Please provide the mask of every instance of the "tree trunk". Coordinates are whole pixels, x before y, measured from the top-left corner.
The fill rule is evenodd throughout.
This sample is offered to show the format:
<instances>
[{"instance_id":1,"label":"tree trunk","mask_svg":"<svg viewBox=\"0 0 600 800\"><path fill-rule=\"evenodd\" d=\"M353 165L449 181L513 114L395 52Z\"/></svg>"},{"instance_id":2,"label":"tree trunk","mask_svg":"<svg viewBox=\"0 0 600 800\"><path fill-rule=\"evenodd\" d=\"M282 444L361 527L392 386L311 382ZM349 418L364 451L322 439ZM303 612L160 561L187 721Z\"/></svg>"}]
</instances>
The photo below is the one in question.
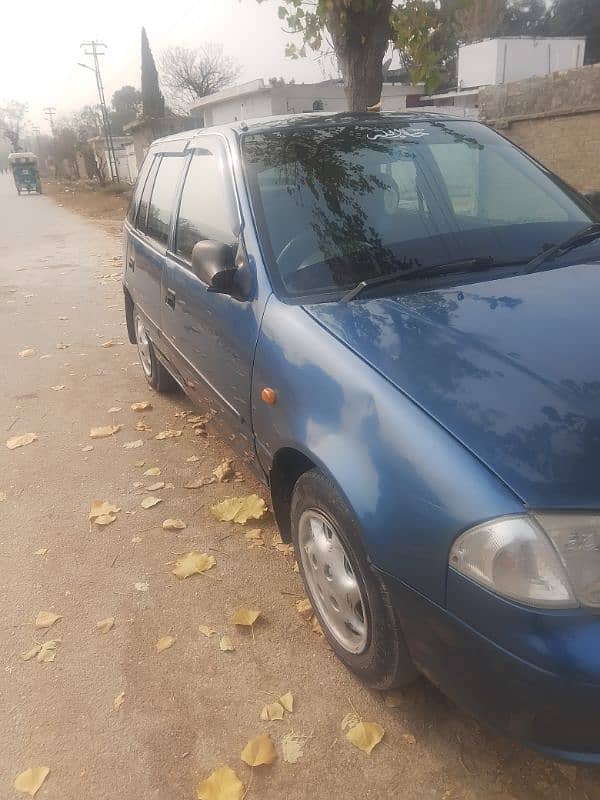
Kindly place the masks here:
<instances>
[{"instance_id":1,"label":"tree trunk","mask_svg":"<svg viewBox=\"0 0 600 800\"><path fill-rule=\"evenodd\" d=\"M368 2L342 3L338 1L327 13L327 27L331 35L339 67L343 77L345 93L349 110L355 112L363 112L379 103L382 89L382 62L391 37L390 20L392 0L372 0ZM354 6L362 6L362 10L357 10Z\"/></svg>"}]
</instances>

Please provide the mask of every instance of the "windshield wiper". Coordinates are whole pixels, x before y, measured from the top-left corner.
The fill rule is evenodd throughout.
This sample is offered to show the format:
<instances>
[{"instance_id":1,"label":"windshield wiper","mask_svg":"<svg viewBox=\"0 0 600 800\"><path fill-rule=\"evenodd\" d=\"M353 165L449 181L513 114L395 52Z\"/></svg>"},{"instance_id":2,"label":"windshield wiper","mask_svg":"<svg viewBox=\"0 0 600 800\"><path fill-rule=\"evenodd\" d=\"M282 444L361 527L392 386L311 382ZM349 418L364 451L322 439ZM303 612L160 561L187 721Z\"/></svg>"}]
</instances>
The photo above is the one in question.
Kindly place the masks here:
<instances>
[{"instance_id":1,"label":"windshield wiper","mask_svg":"<svg viewBox=\"0 0 600 800\"><path fill-rule=\"evenodd\" d=\"M600 236L600 223L593 223L561 243L550 248L535 257L527 263L527 272L533 272L541 265L547 261L552 259L559 255L563 255L572 249L590 243Z\"/></svg>"},{"instance_id":2,"label":"windshield wiper","mask_svg":"<svg viewBox=\"0 0 600 800\"><path fill-rule=\"evenodd\" d=\"M365 289L392 283L414 277L426 276L432 274L449 274L455 272L465 272L488 268L494 266L508 266L513 264L522 263L524 259L513 262L497 262L491 257L476 257L409 269L365 279L346 292L341 298L341 302L347 303L355 298Z\"/></svg>"}]
</instances>

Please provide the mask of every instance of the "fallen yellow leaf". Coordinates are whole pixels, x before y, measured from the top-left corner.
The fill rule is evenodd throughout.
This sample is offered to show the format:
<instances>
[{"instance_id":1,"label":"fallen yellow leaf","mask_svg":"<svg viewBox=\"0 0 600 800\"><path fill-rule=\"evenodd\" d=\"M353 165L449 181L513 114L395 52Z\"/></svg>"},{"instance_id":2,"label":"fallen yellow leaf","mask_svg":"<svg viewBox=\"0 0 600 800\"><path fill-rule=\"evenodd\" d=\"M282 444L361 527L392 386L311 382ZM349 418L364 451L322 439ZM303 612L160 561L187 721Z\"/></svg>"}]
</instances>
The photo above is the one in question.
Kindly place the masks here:
<instances>
[{"instance_id":1,"label":"fallen yellow leaf","mask_svg":"<svg viewBox=\"0 0 600 800\"><path fill-rule=\"evenodd\" d=\"M20 792L28 794L33 798L46 779L50 771L48 767L32 767L19 774L16 778L13 784L14 789Z\"/></svg>"},{"instance_id":2,"label":"fallen yellow leaf","mask_svg":"<svg viewBox=\"0 0 600 800\"><path fill-rule=\"evenodd\" d=\"M186 462L188 463L192 463L200 461L200 457L196 455L189 456L191 457L186 458Z\"/></svg>"},{"instance_id":3,"label":"fallen yellow leaf","mask_svg":"<svg viewBox=\"0 0 600 800\"><path fill-rule=\"evenodd\" d=\"M34 624L37 629L42 629L49 628L62 618L62 616L46 611L40 611L37 616Z\"/></svg>"},{"instance_id":4,"label":"fallen yellow leaf","mask_svg":"<svg viewBox=\"0 0 600 800\"><path fill-rule=\"evenodd\" d=\"M92 503L89 515L89 520L100 526L104 526L110 524L116 520L116 515L121 509L113 504L109 501L94 500Z\"/></svg>"},{"instance_id":5,"label":"fallen yellow leaf","mask_svg":"<svg viewBox=\"0 0 600 800\"><path fill-rule=\"evenodd\" d=\"M313 633L320 636L324 636L324 634L320 624L316 616L313 615L310 621L310 626Z\"/></svg>"},{"instance_id":6,"label":"fallen yellow leaf","mask_svg":"<svg viewBox=\"0 0 600 800\"><path fill-rule=\"evenodd\" d=\"M199 632L205 636L205 637L209 638L217 632L209 626L202 625L199 625Z\"/></svg>"},{"instance_id":7,"label":"fallen yellow leaf","mask_svg":"<svg viewBox=\"0 0 600 800\"><path fill-rule=\"evenodd\" d=\"M154 496L150 496L143 499L141 503L141 507L145 509L151 508L162 502L162 499Z\"/></svg>"},{"instance_id":8,"label":"fallen yellow leaf","mask_svg":"<svg viewBox=\"0 0 600 800\"><path fill-rule=\"evenodd\" d=\"M130 405L131 410L138 412L147 411L152 410L152 406L151 402L147 401L143 401L139 402L136 402Z\"/></svg>"},{"instance_id":9,"label":"fallen yellow leaf","mask_svg":"<svg viewBox=\"0 0 600 800\"><path fill-rule=\"evenodd\" d=\"M157 641L155 646L158 653L160 653L169 648L172 647L175 642L175 638L169 635L163 637Z\"/></svg>"},{"instance_id":10,"label":"fallen yellow leaf","mask_svg":"<svg viewBox=\"0 0 600 800\"><path fill-rule=\"evenodd\" d=\"M246 496L229 498L213 506L209 509L211 514L220 521L232 521L236 523L243 524L250 519L259 519L264 516L267 510L264 500L255 494Z\"/></svg>"},{"instance_id":11,"label":"fallen yellow leaf","mask_svg":"<svg viewBox=\"0 0 600 800\"><path fill-rule=\"evenodd\" d=\"M23 350L18 353L18 356L22 358L26 358L35 355L36 351L34 348L28 348Z\"/></svg>"},{"instance_id":12,"label":"fallen yellow leaf","mask_svg":"<svg viewBox=\"0 0 600 800\"><path fill-rule=\"evenodd\" d=\"M163 529L168 531L181 530L185 529L187 527L186 524L183 520L176 518L170 518L163 521L162 525Z\"/></svg>"},{"instance_id":13,"label":"fallen yellow leaf","mask_svg":"<svg viewBox=\"0 0 600 800\"><path fill-rule=\"evenodd\" d=\"M261 720L265 721L282 720L284 719L284 707L278 702L274 702L264 706L261 711L260 716Z\"/></svg>"},{"instance_id":14,"label":"fallen yellow leaf","mask_svg":"<svg viewBox=\"0 0 600 800\"><path fill-rule=\"evenodd\" d=\"M100 426L102 427L91 428L89 435L91 439L103 438L111 436L117 433L122 429L122 425L116 424L117 425Z\"/></svg>"},{"instance_id":15,"label":"fallen yellow leaf","mask_svg":"<svg viewBox=\"0 0 600 800\"><path fill-rule=\"evenodd\" d=\"M60 391L67 387L64 385L56 385L49 387L54 391Z\"/></svg>"},{"instance_id":16,"label":"fallen yellow leaf","mask_svg":"<svg viewBox=\"0 0 600 800\"><path fill-rule=\"evenodd\" d=\"M179 558L175 563L175 567L172 571L180 580L191 576L195 574L199 574L205 572L213 567L216 563L214 556L196 551L192 551Z\"/></svg>"},{"instance_id":17,"label":"fallen yellow leaf","mask_svg":"<svg viewBox=\"0 0 600 800\"><path fill-rule=\"evenodd\" d=\"M182 430L174 430L169 429L159 432L154 438L157 440L164 440L164 439L180 437L182 434Z\"/></svg>"},{"instance_id":18,"label":"fallen yellow leaf","mask_svg":"<svg viewBox=\"0 0 600 800\"><path fill-rule=\"evenodd\" d=\"M145 488L145 491L157 491L164 488L165 487L165 483L164 481L160 481L149 485Z\"/></svg>"},{"instance_id":19,"label":"fallen yellow leaf","mask_svg":"<svg viewBox=\"0 0 600 800\"><path fill-rule=\"evenodd\" d=\"M132 449L136 449L140 447L144 444L143 440L139 440L128 441L123 444L123 448L126 449L130 450Z\"/></svg>"},{"instance_id":20,"label":"fallen yellow leaf","mask_svg":"<svg viewBox=\"0 0 600 800\"><path fill-rule=\"evenodd\" d=\"M229 766L225 765L214 770L207 779L199 783L196 790L197 800L242 800L244 793L244 787L237 775Z\"/></svg>"},{"instance_id":21,"label":"fallen yellow leaf","mask_svg":"<svg viewBox=\"0 0 600 800\"><path fill-rule=\"evenodd\" d=\"M105 634L109 632L113 628L115 620L113 616L99 621L96 625L96 630L101 633Z\"/></svg>"},{"instance_id":22,"label":"fallen yellow leaf","mask_svg":"<svg viewBox=\"0 0 600 800\"><path fill-rule=\"evenodd\" d=\"M125 699L125 692L123 691L116 696L113 701L113 709L115 710L119 710L123 704Z\"/></svg>"},{"instance_id":23,"label":"fallen yellow leaf","mask_svg":"<svg viewBox=\"0 0 600 800\"><path fill-rule=\"evenodd\" d=\"M134 426L135 431L146 432L151 432L152 428L143 420L138 420Z\"/></svg>"},{"instance_id":24,"label":"fallen yellow leaf","mask_svg":"<svg viewBox=\"0 0 600 800\"><path fill-rule=\"evenodd\" d=\"M30 444L39 439L36 433L27 433L22 435L13 437L6 441L6 447L11 450L25 446Z\"/></svg>"},{"instance_id":25,"label":"fallen yellow leaf","mask_svg":"<svg viewBox=\"0 0 600 800\"><path fill-rule=\"evenodd\" d=\"M276 757L276 752L272 741L270 737L267 733L263 733L249 740L241 754L241 759L247 764L252 767L272 764Z\"/></svg>"},{"instance_id":26,"label":"fallen yellow leaf","mask_svg":"<svg viewBox=\"0 0 600 800\"><path fill-rule=\"evenodd\" d=\"M235 472L232 459L226 458L213 471L213 476L220 482L225 482L234 477Z\"/></svg>"},{"instance_id":27,"label":"fallen yellow leaf","mask_svg":"<svg viewBox=\"0 0 600 800\"><path fill-rule=\"evenodd\" d=\"M58 647L58 641L54 640L50 640L45 642L41 645L38 653L37 654L37 661L41 663L49 663L55 660L57 645Z\"/></svg>"},{"instance_id":28,"label":"fallen yellow leaf","mask_svg":"<svg viewBox=\"0 0 600 800\"><path fill-rule=\"evenodd\" d=\"M232 616L231 623L235 625L246 626L252 626L257 620L261 613L259 610L249 609L241 607L236 610Z\"/></svg>"},{"instance_id":29,"label":"fallen yellow leaf","mask_svg":"<svg viewBox=\"0 0 600 800\"><path fill-rule=\"evenodd\" d=\"M229 636L223 635L220 640L219 645L221 651L234 651L235 648Z\"/></svg>"},{"instance_id":30,"label":"fallen yellow leaf","mask_svg":"<svg viewBox=\"0 0 600 800\"><path fill-rule=\"evenodd\" d=\"M35 553L33 554L42 556L44 555L48 552L48 548L40 548L37 550L33 552Z\"/></svg>"},{"instance_id":31,"label":"fallen yellow leaf","mask_svg":"<svg viewBox=\"0 0 600 800\"><path fill-rule=\"evenodd\" d=\"M295 606L297 611L302 618L306 620L310 620L313 615L313 611L312 606L308 598L304 598L295 602Z\"/></svg>"},{"instance_id":32,"label":"fallen yellow leaf","mask_svg":"<svg viewBox=\"0 0 600 800\"><path fill-rule=\"evenodd\" d=\"M143 473L146 476L157 476L161 474L161 469L158 467L152 467L148 469Z\"/></svg>"},{"instance_id":33,"label":"fallen yellow leaf","mask_svg":"<svg viewBox=\"0 0 600 800\"><path fill-rule=\"evenodd\" d=\"M107 413L117 413L121 411L123 409L120 407L112 406L114 407L109 408Z\"/></svg>"},{"instance_id":34,"label":"fallen yellow leaf","mask_svg":"<svg viewBox=\"0 0 600 800\"><path fill-rule=\"evenodd\" d=\"M293 713L293 706L294 700L293 696L291 692L287 692L279 698L279 702L288 713Z\"/></svg>"},{"instance_id":35,"label":"fallen yellow leaf","mask_svg":"<svg viewBox=\"0 0 600 800\"><path fill-rule=\"evenodd\" d=\"M369 722L359 722L346 733L346 738L359 749L369 755L373 749L382 739L384 735L384 728L377 723Z\"/></svg>"},{"instance_id":36,"label":"fallen yellow leaf","mask_svg":"<svg viewBox=\"0 0 600 800\"><path fill-rule=\"evenodd\" d=\"M6 492L2 491L0 491L0 502L2 502L6 501L7 497L7 496Z\"/></svg>"},{"instance_id":37,"label":"fallen yellow leaf","mask_svg":"<svg viewBox=\"0 0 600 800\"><path fill-rule=\"evenodd\" d=\"M303 755L304 746L308 737L304 735L293 733L295 732L291 731L282 737L281 744L284 762L295 764Z\"/></svg>"},{"instance_id":38,"label":"fallen yellow leaf","mask_svg":"<svg viewBox=\"0 0 600 800\"><path fill-rule=\"evenodd\" d=\"M193 489L202 488L206 486L216 482L216 478L214 477L202 477L189 482L184 484L184 488L189 489Z\"/></svg>"}]
</instances>

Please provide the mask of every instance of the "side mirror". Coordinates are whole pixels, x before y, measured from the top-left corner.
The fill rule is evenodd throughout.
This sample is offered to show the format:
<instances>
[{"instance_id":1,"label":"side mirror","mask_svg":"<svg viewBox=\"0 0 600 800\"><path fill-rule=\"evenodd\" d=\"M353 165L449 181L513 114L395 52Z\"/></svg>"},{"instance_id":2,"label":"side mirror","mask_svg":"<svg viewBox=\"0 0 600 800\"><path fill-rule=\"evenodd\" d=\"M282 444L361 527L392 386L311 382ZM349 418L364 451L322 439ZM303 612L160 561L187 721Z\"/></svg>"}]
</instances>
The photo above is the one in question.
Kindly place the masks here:
<instances>
[{"instance_id":1,"label":"side mirror","mask_svg":"<svg viewBox=\"0 0 600 800\"><path fill-rule=\"evenodd\" d=\"M192 270L197 277L208 286L208 291L225 294L230 294L234 292L234 278L236 274L235 257L233 249L230 245L213 240L203 240L196 243L193 247L191 261Z\"/></svg>"}]
</instances>

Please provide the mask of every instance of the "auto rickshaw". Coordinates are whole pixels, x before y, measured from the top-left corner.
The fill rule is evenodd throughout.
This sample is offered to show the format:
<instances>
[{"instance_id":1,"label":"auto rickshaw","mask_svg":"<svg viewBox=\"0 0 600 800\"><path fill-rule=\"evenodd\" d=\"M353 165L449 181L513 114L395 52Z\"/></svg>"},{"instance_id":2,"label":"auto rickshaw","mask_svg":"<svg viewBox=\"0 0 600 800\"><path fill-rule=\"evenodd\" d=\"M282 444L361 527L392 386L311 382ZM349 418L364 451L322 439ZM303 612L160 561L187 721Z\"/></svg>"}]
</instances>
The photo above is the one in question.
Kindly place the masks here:
<instances>
[{"instance_id":1,"label":"auto rickshaw","mask_svg":"<svg viewBox=\"0 0 600 800\"><path fill-rule=\"evenodd\" d=\"M19 195L23 192L41 194L42 190L36 155L30 152L17 152L9 154L8 159L13 175L17 191Z\"/></svg>"}]
</instances>

